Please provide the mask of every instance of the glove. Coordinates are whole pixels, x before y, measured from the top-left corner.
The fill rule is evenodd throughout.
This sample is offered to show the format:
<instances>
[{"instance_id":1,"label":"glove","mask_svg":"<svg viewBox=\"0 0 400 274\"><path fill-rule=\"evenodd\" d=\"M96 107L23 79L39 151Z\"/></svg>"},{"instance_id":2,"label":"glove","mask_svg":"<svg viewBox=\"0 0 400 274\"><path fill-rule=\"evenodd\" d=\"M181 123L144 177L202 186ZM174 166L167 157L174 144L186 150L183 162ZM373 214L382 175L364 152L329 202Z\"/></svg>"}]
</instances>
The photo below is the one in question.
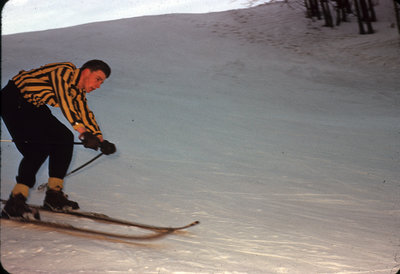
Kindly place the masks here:
<instances>
[{"instance_id":1,"label":"glove","mask_svg":"<svg viewBox=\"0 0 400 274\"><path fill-rule=\"evenodd\" d=\"M101 152L105 154L105 155L109 155L115 153L116 151L116 146L114 144L109 142L110 141L105 140L104 141L100 143L100 146Z\"/></svg>"},{"instance_id":2,"label":"glove","mask_svg":"<svg viewBox=\"0 0 400 274\"><path fill-rule=\"evenodd\" d=\"M82 142L85 148L88 148L93 149L97 151L100 145L100 140L90 132L83 132L79 137L79 138Z\"/></svg>"}]
</instances>

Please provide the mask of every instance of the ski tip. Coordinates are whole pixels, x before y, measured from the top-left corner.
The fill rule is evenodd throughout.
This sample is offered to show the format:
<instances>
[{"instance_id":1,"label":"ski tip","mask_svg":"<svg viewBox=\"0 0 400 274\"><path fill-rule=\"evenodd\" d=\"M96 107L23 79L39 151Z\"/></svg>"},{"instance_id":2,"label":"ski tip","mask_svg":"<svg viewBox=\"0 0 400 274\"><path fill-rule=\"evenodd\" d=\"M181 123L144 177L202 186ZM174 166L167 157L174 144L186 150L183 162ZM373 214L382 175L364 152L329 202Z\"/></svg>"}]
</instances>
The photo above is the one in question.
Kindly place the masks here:
<instances>
[{"instance_id":1,"label":"ski tip","mask_svg":"<svg viewBox=\"0 0 400 274\"><path fill-rule=\"evenodd\" d=\"M190 224L186 226L188 227L187 228L195 226L201 223L199 222L201 221L195 221Z\"/></svg>"}]
</instances>

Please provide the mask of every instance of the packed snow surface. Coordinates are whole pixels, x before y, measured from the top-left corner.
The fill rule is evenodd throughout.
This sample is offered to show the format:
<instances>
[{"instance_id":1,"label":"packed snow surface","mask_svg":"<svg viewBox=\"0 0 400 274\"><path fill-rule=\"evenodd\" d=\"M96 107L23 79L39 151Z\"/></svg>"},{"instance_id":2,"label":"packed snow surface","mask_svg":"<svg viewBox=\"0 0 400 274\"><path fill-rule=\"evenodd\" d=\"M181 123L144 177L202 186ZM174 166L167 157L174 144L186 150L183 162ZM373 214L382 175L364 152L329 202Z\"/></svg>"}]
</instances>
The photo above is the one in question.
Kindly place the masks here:
<instances>
[{"instance_id":1,"label":"packed snow surface","mask_svg":"<svg viewBox=\"0 0 400 274\"><path fill-rule=\"evenodd\" d=\"M355 19L333 29L323 27L323 22L305 19L302 9L281 4L264 5L247 9L197 15L181 14L142 17L83 25L69 28L2 36L2 86L21 69L30 69L50 62L71 61L79 66L89 59L103 59L112 66L112 75L100 89L88 95L89 104L102 128L105 138L116 144L117 154L102 157L84 169L67 177L65 190L84 210L101 212L116 217L144 223L173 226L199 220L201 225L157 241L141 242L80 236L6 221L1 221L1 263L10 273L396 273L400 264L400 45L398 32L392 26L394 19L391 1L379 1L374 35L359 35ZM13 144L1 142L1 198L7 198L13 186L20 156ZM100 153L76 146L71 171ZM57 216L55 220L91 228L108 229L102 224ZM40 204L45 195L33 189L28 202ZM37 185L47 181L47 165L37 175ZM110 231L140 232L126 228L110 227ZM11 138L2 124L2 139ZM66 123L58 108L53 113Z\"/></svg>"}]
</instances>

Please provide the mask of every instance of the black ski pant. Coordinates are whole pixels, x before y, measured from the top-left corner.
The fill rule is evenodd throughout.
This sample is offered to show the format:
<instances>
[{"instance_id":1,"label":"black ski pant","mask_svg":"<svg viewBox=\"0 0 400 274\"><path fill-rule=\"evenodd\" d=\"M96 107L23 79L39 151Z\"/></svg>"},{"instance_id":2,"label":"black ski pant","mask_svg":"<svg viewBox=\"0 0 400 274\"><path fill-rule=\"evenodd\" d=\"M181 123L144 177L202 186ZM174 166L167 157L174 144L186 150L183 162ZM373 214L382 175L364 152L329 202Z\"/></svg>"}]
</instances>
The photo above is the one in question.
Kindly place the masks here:
<instances>
[{"instance_id":1,"label":"black ski pant","mask_svg":"<svg viewBox=\"0 0 400 274\"><path fill-rule=\"evenodd\" d=\"M64 179L72 158L74 139L73 133L51 113L50 109L45 105L38 107L26 101L22 96L20 91L15 85L13 81L9 81L8 85L4 87L1 93L1 110L2 118L18 150L23 156L18 169L18 173L16 179L17 183L26 185L31 188L34 186L36 179L36 174L48 156L49 158L49 177Z\"/></svg>"}]
</instances>

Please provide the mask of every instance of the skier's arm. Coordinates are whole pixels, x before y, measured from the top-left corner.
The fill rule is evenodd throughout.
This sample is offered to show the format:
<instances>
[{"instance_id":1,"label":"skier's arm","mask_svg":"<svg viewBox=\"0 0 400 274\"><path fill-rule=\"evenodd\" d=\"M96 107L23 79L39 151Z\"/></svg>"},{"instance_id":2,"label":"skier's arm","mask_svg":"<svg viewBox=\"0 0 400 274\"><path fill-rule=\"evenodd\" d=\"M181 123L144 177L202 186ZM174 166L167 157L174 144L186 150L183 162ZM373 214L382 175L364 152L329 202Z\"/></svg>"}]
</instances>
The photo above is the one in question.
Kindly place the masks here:
<instances>
[{"instance_id":1,"label":"skier's arm","mask_svg":"<svg viewBox=\"0 0 400 274\"><path fill-rule=\"evenodd\" d=\"M79 113L82 113L82 120L84 127L84 132L89 131L101 141L103 141L103 139L101 131L98 125L93 112L90 110L87 104L87 101L84 95L80 94L76 98L75 102L76 108L77 108ZM83 129L80 128L78 129L78 132Z\"/></svg>"},{"instance_id":2,"label":"skier's arm","mask_svg":"<svg viewBox=\"0 0 400 274\"><path fill-rule=\"evenodd\" d=\"M102 136L101 132L92 112L88 108L86 100L82 94L73 94L76 90L71 90L71 84L69 81L72 70L64 67L53 71L50 74L50 80L52 84L54 91L56 97L60 108L66 118L76 131L77 131L81 134L87 131L92 133L102 141Z\"/></svg>"}]
</instances>

